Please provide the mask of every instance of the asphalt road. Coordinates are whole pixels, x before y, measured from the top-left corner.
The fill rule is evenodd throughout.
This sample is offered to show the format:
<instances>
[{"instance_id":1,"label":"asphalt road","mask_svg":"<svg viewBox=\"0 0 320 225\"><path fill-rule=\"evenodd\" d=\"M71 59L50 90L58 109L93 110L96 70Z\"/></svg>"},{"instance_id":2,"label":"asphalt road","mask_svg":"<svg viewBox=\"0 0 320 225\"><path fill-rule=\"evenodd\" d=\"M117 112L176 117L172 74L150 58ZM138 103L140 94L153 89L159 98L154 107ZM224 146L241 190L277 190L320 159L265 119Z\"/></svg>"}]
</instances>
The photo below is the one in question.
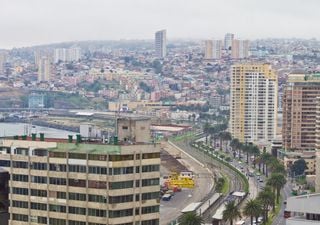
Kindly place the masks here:
<instances>
[{"instance_id":1,"label":"asphalt road","mask_svg":"<svg viewBox=\"0 0 320 225\"><path fill-rule=\"evenodd\" d=\"M186 154L181 153L181 159L179 159L180 163L186 166L189 170L193 171L196 177L196 185L194 189L184 189L180 192L176 193L170 201L160 201L160 225L166 225L177 218L181 215L181 210L189 204L193 202L198 202L203 201L207 198L212 194L213 184L213 175L210 170L205 167L195 159ZM177 155L180 151L179 149L171 145L167 144L165 150L173 155Z\"/></svg>"},{"instance_id":2,"label":"asphalt road","mask_svg":"<svg viewBox=\"0 0 320 225\"><path fill-rule=\"evenodd\" d=\"M281 206L281 208L279 213L275 219L273 221L272 225L284 225L286 224L284 216L284 211L286 206L282 201ZM283 201L286 201L287 198L291 196L292 185L290 181L288 180L287 184L286 184L281 193Z\"/></svg>"}]
</instances>

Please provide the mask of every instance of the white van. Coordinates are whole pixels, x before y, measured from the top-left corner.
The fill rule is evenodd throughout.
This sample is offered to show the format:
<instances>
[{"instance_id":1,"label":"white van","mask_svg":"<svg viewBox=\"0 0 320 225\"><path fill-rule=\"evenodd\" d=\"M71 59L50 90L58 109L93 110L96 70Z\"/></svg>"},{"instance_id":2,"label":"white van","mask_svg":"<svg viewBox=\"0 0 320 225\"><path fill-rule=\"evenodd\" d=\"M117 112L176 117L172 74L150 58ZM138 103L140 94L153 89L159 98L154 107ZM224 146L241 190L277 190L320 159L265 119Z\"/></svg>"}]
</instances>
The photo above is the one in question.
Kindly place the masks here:
<instances>
[{"instance_id":1,"label":"white van","mask_svg":"<svg viewBox=\"0 0 320 225\"><path fill-rule=\"evenodd\" d=\"M242 220L237 222L236 223L235 225L245 225L245 221Z\"/></svg>"}]
</instances>

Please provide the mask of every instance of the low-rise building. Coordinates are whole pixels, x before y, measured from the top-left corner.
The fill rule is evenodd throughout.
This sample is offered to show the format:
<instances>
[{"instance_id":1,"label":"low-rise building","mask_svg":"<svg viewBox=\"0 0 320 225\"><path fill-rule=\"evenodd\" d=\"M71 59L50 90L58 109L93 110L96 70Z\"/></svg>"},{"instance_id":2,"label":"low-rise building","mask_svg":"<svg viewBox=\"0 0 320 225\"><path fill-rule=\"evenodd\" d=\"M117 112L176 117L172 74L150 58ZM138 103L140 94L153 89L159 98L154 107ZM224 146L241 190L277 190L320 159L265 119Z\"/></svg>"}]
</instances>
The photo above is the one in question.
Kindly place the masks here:
<instances>
[{"instance_id":1,"label":"low-rise building","mask_svg":"<svg viewBox=\"0 0 320 225\"><path fill-rule=\"evenodd\" d=\"M316 151L278 151L278 158L284 165L286 170L290 170L291 166L295 163L294 162L300 159L304 159L306 163L307 169L306 167L305 174L308 175L314 175L316 171Z\"/></svg>"},{"instance_id":2,"label":"low-rise building","mask_svg":"<svg viewBox=\"0 0 320 225\"><path fill-rule=\"evenodd\" d=\"M283 215L287 218L286 221L286 225L318 225L320 222L320 210L319 206L320 198L320 194L309 194L311 195L307 195L292 197L288 198L286 208L285 215Z\"/></svg>"}]
</instances>

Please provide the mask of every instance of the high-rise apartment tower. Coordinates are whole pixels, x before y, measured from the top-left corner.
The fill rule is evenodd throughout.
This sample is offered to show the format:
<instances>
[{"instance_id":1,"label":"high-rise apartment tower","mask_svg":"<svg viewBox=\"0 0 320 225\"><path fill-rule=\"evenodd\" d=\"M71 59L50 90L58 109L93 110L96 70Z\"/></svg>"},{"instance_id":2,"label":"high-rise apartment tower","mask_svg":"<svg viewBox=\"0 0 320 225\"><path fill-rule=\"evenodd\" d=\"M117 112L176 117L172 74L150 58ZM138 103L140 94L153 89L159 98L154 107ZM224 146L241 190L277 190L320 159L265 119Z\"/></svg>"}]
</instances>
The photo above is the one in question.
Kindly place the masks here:
<instances>
[{"instance_id":1,"label":"high-rise apartment tower","mask_svg":"<svg viewBox=\"0 0 320 225\"><path fill-rule=\"evenodd\" d=\"M262 141L269 142L275 137L277 124L277 99L278 85L277 76L269 64L243 64L241 65L233 65L231 71L231 88L230 111L230 130L234 138L238 138L242 142L250 142L257 143Z\"/></svg>"}]
</instances>

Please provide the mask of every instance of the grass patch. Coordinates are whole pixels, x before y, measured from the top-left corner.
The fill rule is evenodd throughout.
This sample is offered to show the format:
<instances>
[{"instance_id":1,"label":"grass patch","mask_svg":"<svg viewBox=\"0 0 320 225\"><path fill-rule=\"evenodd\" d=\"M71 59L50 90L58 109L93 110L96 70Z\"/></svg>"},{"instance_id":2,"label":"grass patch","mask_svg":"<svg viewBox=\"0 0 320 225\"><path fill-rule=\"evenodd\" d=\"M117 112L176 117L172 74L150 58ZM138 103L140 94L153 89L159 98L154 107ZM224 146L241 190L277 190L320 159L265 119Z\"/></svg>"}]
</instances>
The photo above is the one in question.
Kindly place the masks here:
<instances>
[{"instance_id":1,"label":"grass patch","mask_svg":"<svg viewBox=\"0 0 320 225\"><path fill-rule=\"evenodd\" d=\"M221 192L225 195L227 195L229 192L230 188L229 184L229 180L226 176L222 175L224 180L224 182Z\"/></svg>"},{"instance_id":2,"label":"grass patch","mask_svg":"<svg viewBox=\"0 0 320 225\"><path fill-rule=\"evenodd\" d=\"M169 138L170 141L181 141L189 138L194 136L196 133L192 131L188 131L190 132L186 132L185 134L174 137Z\"/></svg>"}]
</instances>

